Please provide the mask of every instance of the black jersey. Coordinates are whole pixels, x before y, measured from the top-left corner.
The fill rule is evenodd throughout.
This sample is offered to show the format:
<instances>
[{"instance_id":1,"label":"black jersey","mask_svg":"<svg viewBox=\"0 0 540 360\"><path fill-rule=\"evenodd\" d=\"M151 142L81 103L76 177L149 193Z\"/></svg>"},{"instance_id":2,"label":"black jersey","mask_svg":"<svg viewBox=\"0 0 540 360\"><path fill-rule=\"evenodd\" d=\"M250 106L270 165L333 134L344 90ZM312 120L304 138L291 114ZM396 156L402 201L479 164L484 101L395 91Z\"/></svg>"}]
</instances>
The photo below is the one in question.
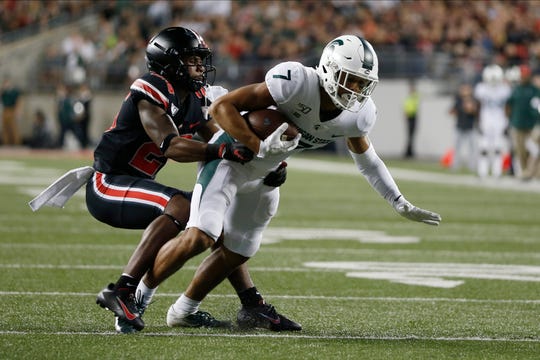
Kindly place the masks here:
<instances>
[{"instance_id":1,"label":"black jersey","mask_svg":"<svg viewBox=\"0 0 540 360\"><path fill-rule=\"evenodd\" d=\"M134 81L130 88L130 92L124 100L120 110L109 129L105 131L94 153L94 167L97 171L109 174L122 174L154 179L157 173L165 164L167 159L162 153L159 148L150 138L145 131L141 122L138 111L137 104L142 98L164 109L173 120L181 135L193 135L209 120L203 111L203 107L208 106L209 102L205 97L205 89L203 88L196 93L190 93L183 103L179 103L172 85L164 78L156 73L150 72Z\"/></svg>"}]
</instances>

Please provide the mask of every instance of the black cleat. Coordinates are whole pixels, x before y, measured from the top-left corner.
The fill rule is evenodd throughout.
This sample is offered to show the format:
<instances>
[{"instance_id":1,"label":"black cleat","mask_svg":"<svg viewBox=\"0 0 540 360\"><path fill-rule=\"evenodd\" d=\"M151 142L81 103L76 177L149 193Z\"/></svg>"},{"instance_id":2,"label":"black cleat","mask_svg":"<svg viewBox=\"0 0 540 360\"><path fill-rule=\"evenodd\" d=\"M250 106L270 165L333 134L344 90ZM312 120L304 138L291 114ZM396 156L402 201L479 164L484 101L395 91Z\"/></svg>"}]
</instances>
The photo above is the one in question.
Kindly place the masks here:
<instances>
[{"instance_id":1,"label":"black cleat","mask_svg":"<svg viewBox=\"0 0 540 360\"><path fill-rule=\"evenodd\" d=\"M137 332L137 330L128 322L115 316L115 330L119 333L128 334ZM135 295L135 299L134 303L141 319L147 307L144 301L144 297L138 289Z\"/></svg>"},{"instance_id":2,"label":"black cleat","mask_svg":"<svg viewBox=\"0 0 540 360\"><path fill-rule=\"evenodd\" d=\"M302 330L302 326L295 322L278 313L272 305L268 304L263 304L252 307L248 307L242 306L237 315L237 321L239 328L244 329L262 328L277 332L282 331L298 331Z\"/></svg>"},{"instance_id":3,"label":"black cleat","mask_svg":"<svg viewBox=\"0 0 540 360\"><path fill-rule=\"evenodd\" d=\"M95 302L102 307L111 311L121 320L133 326L134 330L141 331L144 327L144 323L140 316L139 311L135 303L135 298L134 294L129 294L127 298L122 297L119 293L114 290L114 284L111 283L98 294Z\"/></svg>"}]
</instances>

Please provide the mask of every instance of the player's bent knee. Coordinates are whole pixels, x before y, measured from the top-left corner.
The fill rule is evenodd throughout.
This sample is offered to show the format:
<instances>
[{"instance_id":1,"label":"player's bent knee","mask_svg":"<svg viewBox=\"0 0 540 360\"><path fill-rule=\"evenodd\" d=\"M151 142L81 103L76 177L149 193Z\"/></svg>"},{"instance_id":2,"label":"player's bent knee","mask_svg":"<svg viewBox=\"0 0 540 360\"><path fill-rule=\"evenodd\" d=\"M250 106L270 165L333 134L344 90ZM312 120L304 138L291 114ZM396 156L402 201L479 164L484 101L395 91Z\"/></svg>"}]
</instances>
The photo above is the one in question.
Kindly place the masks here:
<instances>
[{"instance_id":1,"label":"player's bent knee","mask_svg":"<svg viewBox=\"0 0 540 360\"><path fill-rule=\"evenodd\" d=\"M196 228L190 228L183 234L182 239L183 245L187 247L193 256L201 253L209 248L214 245L214 240L209 236L202 231Z\"/></svg>"},{"instance_id":2,"label":"player's bent knee","mask_svg":"<svg viewBox=\"0 0 540 360\"><path fill-rule=\"evenodd\" d=\"M229 268L235 268L239 266L248 261L250 257L247 257L230 250L223 246L222 249L224 257L224 260Z\"/></svg>"}]
</instances>

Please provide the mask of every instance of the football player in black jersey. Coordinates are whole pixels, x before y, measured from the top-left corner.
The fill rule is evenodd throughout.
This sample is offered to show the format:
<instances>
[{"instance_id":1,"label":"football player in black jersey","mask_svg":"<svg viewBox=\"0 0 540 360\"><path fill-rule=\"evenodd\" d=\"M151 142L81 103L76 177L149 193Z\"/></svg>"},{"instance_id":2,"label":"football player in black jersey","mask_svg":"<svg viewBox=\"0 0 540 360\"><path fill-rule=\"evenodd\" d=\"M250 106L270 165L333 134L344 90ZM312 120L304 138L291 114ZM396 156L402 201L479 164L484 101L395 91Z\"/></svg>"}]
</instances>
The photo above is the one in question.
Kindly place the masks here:
<instances>
[{"instance_id":1,"label":"football player in black jersey","mask_svg":"<svg viewBox=\"0 0 540 360\"><path fill-rule=\"evenodd\" d=\"M209 104L206 94L206 84L207 74L214 70L211 63L211 52L200 35L191 30L180 27L172 27L163 30L150 40L146 50L146 59L149 72L134 81L112 125L103 135L94 152L94 174L86 185L86 201L89 212L98 220L117 228L144 229L141 241L115 284L110 284L99 293L96 301L99 305L112 311L116 318L116 330L124 333L142 330L145 325L141 317L158 284L150 287L140 280L152 266L159 249L183 230L189 217L191 193L163 185L153 179L169 158L178 162L208 161L220 158L242 163L250 161L254 155L251 150L239 143L206 144L216 132L221 131L214 121L207 116L206 109ZM241 267L229 278L243 303L262 299L252 282L246 267ZM190 326L222 327L230 324L216 320L206 312L199 311L192 316ZM214 243L191 243L185 242L183 252L188 255L185 261L209 248ZM285 180L283 172L277 176L278 180L271 185L278 186ZM191 139L196 133L204 142Z\"/></svg>"}]
</instances>

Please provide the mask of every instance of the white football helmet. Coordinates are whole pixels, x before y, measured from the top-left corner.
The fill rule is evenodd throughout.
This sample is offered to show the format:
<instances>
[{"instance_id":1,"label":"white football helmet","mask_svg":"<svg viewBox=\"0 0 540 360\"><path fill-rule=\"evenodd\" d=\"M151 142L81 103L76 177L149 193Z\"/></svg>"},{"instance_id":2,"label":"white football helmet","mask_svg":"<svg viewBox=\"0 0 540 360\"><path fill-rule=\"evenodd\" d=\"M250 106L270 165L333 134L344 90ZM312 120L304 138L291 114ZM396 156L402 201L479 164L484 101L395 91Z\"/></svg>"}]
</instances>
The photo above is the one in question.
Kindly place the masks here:
<instances>
[{"instance_id":1,"label":"white football helmet","mask_svg":"<svg viewBox=\"0 0 540 360\"><path fill-rule=\"evenodd\" d=\"M494 64L486 66L483 70L482 75L482 80L487 83L490 84L498 84L504 81L504 72L502 68L498 65Z\"/></svg>"},{"instance_id":2,"label":"white football helmet","mask_svg":"<svg viewBox=\"0 0 540 360\"><path fill-rule=\"evenodd\" d=\"M331 98L334 104L339 108L345 110L349 110L357 100L362 106L372 93L378 81L378 58L371 44L364 39L357 36L349 35L343 35L332 40L324 49L318 66L316 70L320 81L321 85ZM356 91L347 87L347 82L350 76L358 77L366 81L360 90ZM345 93L339 94L339 88L345 89Z\"/></svg>"},{"instance_id":3,"label":"white football helmet","mask_svg":"<svg viewBox=\"0 0 540 360\"><path fill-rule=\"evenodd\" d=\"M521 79L521 74L519 66L512 66L505 71L505 79L511 84L518 84Z\"/></svg>"}]
</instances>

